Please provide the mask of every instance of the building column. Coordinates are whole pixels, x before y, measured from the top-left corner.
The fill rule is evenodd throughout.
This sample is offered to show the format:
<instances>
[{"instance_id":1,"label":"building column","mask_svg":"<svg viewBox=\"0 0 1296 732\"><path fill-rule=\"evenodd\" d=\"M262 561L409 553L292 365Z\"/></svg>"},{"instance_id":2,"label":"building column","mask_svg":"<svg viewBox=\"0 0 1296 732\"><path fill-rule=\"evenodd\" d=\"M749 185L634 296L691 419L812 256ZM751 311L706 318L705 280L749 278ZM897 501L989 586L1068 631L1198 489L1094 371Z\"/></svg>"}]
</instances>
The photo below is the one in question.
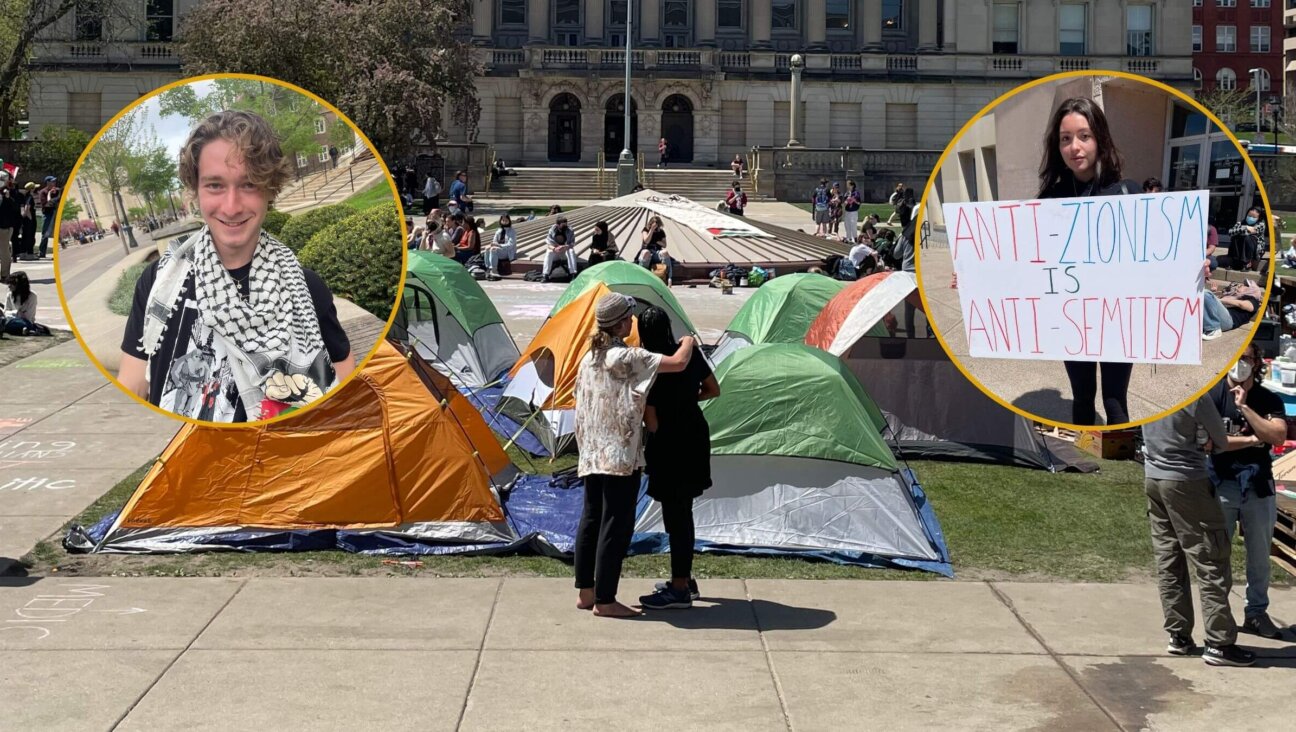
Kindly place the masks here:
<instances>
[{"instance_id":1,"label":"building column","mask_svg":"<svg viewBox=\"0 0 1296 732\"><path fill-rule=\"evenodd\" d=\"M522 159L529 164L540 164L548 161L548 110L539 106L525 106L523 112L524 123L522 131L523 140L522 149Z\"/></svg>"},{"instance_id":2,"label":"building column","mask_svg":"<svg viewBox=\"0 0 1296 732\"><path fill-rule=\"evenodd\" d=\"M585 0L584 7L585 22L584 27L585 45L594 46L599 46L603 44L605 23L604 22L604 0Z\"/></svg>"},{"instance_id":3,"label":"building column","mask_svg":"<svg viewBox=\"0 0 1296 732\"><path fill-rule=\"evenodd\" d=\"M882 50L882 0L862 0L863 8L863 22L862 20L864 47L868 50Z\"/></svg>"},{"instance_id":4,"label":"building column","mask_svg":"<svg viewBox=\"0 0 1296 732\"><path fill-rule=\"evenodd\" d=\"M530 0L528 7L528 25L530 33L528 41L528 45L547 45L551 44L550 29L550 0Z\"/></svg>"},{"instance_id":5,"label":"building column","mask_svg":"<svg viewBox=\"0 0 1296 732\"><path fill-rule=\"evenodd\" d=\"M702 0L696 4L695 26L696 30L696 45L700 47L713 47L717 45L715 40L717 16L717 5L716 0Z\"/></svg>"},{"instance_id":6,"label":"building column","mask_svg":"<svg viewBox=\"0 0 1296 732\"><path fill-rule=\"evenodd\" d=\"M956 32L957 4L957 0L945 0L944 5L944 34L941 46L941 51L953 53L957 51ZM1163 17L1162 13L1159 11L1153 14L1158 18ZM993 16L990 21L993 23Z\"/></svg>"},{"instance_id":7,"label":"building column","mask_svg":"<svg viewBox=\"0 0 1296 732\"><path fill-rule=\"evenodd\" d=\"M750 26L750 48L755 49L767 49L771 47L770 41L771 35L772 7L770 2L753 2L748 5L750 12L749 22Z\"/></svg>"},{"instance_id":8,"label":"building column","mask_svg":"<svg viewBox=\"0 0 1296 732\"><path fill-rule=\"evenodd\" d=\"M475 45L488 45L491 41L493 22L493 10L494 3L490 0L473 0L473 17L472 26L473 30L471 42Z\"/></svg>"},{"instance_id":9,"label":"building column","mask_svg":"<svg viewBox=\"0 0 1296 732\"><path fill-rule=\"evenodd\" d=\"M826 0L809 0L807 4L805 37L808 50L827 50L826 37Z\"/></svg>"},{"instance_id":10,"label":"building column","mask_svg":"<svg viewBox=\"0 0 1296 732\"><path fill-rule=\"evenodd\" d=\"M605 141L605 113L601 106L596 101L591 105L583 106L581 114L581 162L592 164L597 161L597 154L603 150ZM612 166L615 167L615 155L611 160Z\"/></svg>"},{"instance_id":11,"label":"building column","mask_svg":"<svg viewBox=\"0 0 1296 732\"><path fill-rule=\"evenodd\" d=\"M639 29L639 39L641 45L651 47L660 46L661 8L661 0L640 0L641 16L634 21Z\"/></svg>"},{"instance_id":12,"label":"building column","mask_svg":"<svg viewBox=\"0 0 1296 732\"><path fill-rule=\"evenodd\" d=\"M937 14L938 0L919 0L919 42L917 51L931 51L937 49L937 37L938 19Z\"/></svg>"}]
</instances>

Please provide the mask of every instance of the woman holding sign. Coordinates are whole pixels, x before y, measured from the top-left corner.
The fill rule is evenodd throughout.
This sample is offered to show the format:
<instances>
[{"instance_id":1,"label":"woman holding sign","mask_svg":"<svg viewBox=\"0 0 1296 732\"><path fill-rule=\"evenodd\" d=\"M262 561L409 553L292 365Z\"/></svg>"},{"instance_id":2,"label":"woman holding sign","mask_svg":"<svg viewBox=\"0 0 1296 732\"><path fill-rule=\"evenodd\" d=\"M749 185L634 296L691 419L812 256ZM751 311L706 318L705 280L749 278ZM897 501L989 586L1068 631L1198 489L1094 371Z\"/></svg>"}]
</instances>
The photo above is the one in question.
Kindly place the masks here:
<instances>
[{"instance_id":1,"label":"woman holding sign","mask_svg":"<svg viewBox=\"0 0 1296 732\"><path fill-rule=\"evenodd\" d=\"M1109 196L1136 193L1142 189L1135 181L1122 179L1122 156L1113 141L1103 110L1090 98L1078 97L1063 101L1052 117L1045 134L1045 149L1040 168L1040 187L1037 199ZM1095 404L1098 388L1098 375L1101 370L1103 408L1108 426L1130 422L1127 405L1127 394L1133 366L1129 363L1064 361L1073 398L1072 423L1079 425L1097 425Z\"/></svg>"}]
</instances>

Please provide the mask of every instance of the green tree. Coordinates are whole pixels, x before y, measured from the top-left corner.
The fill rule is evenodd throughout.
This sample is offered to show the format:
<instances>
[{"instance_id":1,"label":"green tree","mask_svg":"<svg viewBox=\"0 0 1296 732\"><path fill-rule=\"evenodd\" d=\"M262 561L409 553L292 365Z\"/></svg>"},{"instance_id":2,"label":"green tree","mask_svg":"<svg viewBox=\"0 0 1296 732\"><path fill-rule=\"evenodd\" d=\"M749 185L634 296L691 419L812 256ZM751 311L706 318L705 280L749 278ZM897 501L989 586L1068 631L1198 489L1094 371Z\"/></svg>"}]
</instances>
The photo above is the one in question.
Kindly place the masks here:
<instances>
[{"instance_id":1,"label":"green tree","mask_svg":"<svg viewBox=\"0 0 1296 732\"><path fill-rule=\"evenodd\" d=\"M319 2L315 0L279 0L273 3L248 3L243 0L206 0L188 13L181 24L179 45L185 73L236 72L257 73L294 83L330 101L363 130L386 158L403 156L422 138L431 143L452 124L471 132L477 124L481 108L472 82L481 72L471 47L455 37L470 17L469 0L368 0L364 2ZM450 120L442 119L445 108L452 110Z\"/></svg>"},{"instance_id":2,"label":"green tree","mask_svg":"<svg viewBox=\"0 0 1296 732\"><path fill-rule=\"evenodd\" d=\"M162 115L180 115L196 123L219 111L233 109L254 112L265 118L275 132L285 155L291 159L299 153L310 155L319 153L322 147L315 139L315 120L323 110L314 100L285 88L264 82L241 79L220 79L214 81L210 92L201 94L190 84L165 91L159 98Z\"/></svg>"},{"instance_id":3,"label":"green tree","mask_svg":"<svg viewBox=\"0 0 1296 732\"><path fill-rule=\"evenodd\" d=\"M1236 128L1237 124L1254 121L1255 93L1240 89L1222 89L1217 87L1209 91L1198 94L1198 101L1213 113L1231 129Z\"/></svg>"},{"instance_id":4,"label":"green tree","mask_svg":"<svg viewBox=\"0 0 1296 732\"><path fill-rule=\"evenodd\" d=\"M140 135L140 122L137 109L121 117L108 129L90 149L79 171L108 190L113 204L114 216L125 226L129 220L120 192L128 186L127 172ZM123 245L127 252L138 245L131 231L127 231L127 235L123 240Z\"/></svg>"},{"instance_id":5,"label":"green tree","mask_svg":"<svg viewBox=\"0 0 1296 732\"><path fill-rule=\"evenodd\" d=\"M75 200L70 197L65 196L64 199L62 213L62 219L65 221L76 221L83 211L82 207Z\"/></svg>"},{"instance_id":6,"label":"green tree","mask_svg":"<svg viewBox=\"0 0 1296 732\"><path fill-rule=\"evenodd\" d=\"M114 20L125 20L133 25L140 3L136 0L4 0L0 5L0 137L10 137L16 124L15 106L22 106L27 97L29 85L28 66L38 34L75 10L88 35L95 35L94 28L103 29L112 25ZM99 33L101 43L110 39L105 33Z\"/></svg>"},{"instance_id":7,"label":"green tree","mask_svg":"<svg viewBox=\"0 0 1296 732\"><path fill-rule=\"evenodd\" d=\"M356 138L355 133L348 125L340 120L335 120L328 131L328 139L330 144L334 146L340 151L344 151L354 146Z\"/></svg>"},{"instance_id":8,"label":"green tree","mask_svg":"<svg viewBox=\"0 0 1296 732\"><path fill-rule=\"evenodd\" d=\"M48 125L42 128L38 141L31 144L23 151L21 163L23 167L32 171L56 176L61 181L66 181L77 161L89 143L90 135L79 129L65 126Z\"/></svg>"}]
</instances>

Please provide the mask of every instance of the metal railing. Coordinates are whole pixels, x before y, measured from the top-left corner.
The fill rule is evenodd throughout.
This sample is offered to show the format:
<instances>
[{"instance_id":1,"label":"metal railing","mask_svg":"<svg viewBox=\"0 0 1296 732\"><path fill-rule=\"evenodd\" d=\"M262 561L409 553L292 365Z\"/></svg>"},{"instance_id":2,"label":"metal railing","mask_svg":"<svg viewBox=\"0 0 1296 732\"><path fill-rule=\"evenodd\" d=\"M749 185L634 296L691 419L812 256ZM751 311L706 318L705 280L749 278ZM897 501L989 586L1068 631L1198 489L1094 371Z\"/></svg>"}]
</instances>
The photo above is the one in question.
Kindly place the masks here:
<instances>
[{"instance_id":1,"label":"metal railing","mask_svg":"<svg viewBox=\"0 0 1296 732\"><path fill-rule=\"evenodd\" d=\"M494 176L493 172L496 159L496 152L492 145L488 148L487 161L487 165L485 177L485 190L490 192Z\"/></svg>"},{"instance_id":2,"label":"metal railing","mask_svg":"<svg viewBox=\"0 0 1296 732\"><path fill-rule=\"evenodd\" d=\"M596 185L600 197L607 198L605 187L605 178L606 156L605 151L599 150L596 156Z\"/></svg>"}]
</instances>

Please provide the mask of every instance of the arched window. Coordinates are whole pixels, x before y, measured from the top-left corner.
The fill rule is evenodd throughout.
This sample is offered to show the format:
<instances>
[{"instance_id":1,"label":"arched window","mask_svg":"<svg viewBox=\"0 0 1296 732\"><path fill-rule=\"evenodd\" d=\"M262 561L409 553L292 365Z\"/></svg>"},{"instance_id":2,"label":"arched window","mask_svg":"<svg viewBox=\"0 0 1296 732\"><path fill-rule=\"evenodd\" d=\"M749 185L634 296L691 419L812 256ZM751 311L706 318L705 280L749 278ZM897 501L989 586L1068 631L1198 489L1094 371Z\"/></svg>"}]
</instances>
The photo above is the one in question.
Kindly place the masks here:
<instances>
[{"instance_id":1,"label":"arched window","mask_svg":"<svg viewBox=\"0 0 1296 732\"><path fill-rule=\"evenodd\" d=\"M1237 88L1237 78L1235 72L1228 67L1224 67L1217 72L1216 79L1216 84L1219 89L1224 90L1232 90Z\"/></svg>"},{"instance_id":2,"label":"arched window","mask_svg":"<svg viewBox=\"0 0 1296 732\"><path fill-rule=\"evenodd\" d=\"M1262 68L1251 78L1252 89L1254 90L1258 87L1259 91L1266 92L1270 90L1271 78L1269 72Z\"/></svg>"}]
</instances>

